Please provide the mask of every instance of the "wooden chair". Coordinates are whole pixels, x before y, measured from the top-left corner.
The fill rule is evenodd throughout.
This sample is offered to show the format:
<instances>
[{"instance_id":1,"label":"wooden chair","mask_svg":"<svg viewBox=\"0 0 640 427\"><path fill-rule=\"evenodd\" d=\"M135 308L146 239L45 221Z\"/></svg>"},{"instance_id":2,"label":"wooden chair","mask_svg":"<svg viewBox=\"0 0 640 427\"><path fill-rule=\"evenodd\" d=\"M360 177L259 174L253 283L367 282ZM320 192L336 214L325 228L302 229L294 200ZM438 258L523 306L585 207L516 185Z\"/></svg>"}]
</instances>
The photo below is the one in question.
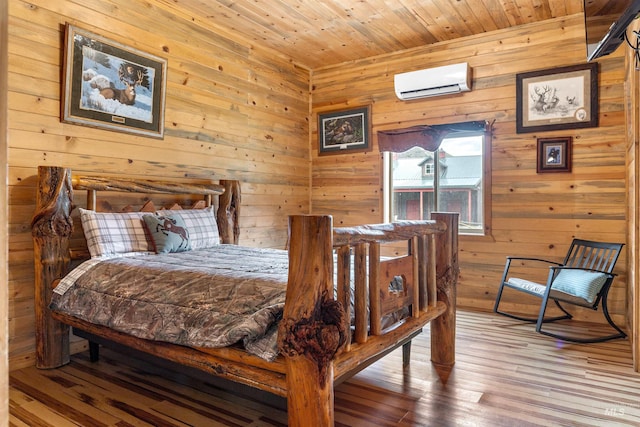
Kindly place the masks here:
<instances>
[{"instance_id":1,"label":"wooden chair","mask_svg":"<svg viewBox=\"0 0 640 427\"><path fill-rule=\"evenodd\" d=\"M600 342L618 338L626 338L626 333L612 321L607 308L607 297L614 278L613 270L624 244L599 242L577 239L573 239L563 263L534 258L508 256L493 311L515 319L536 323L536 331L542 334L571 342L584 343ZM573 317L562 304L575 305L597 310L601 304L604 317L616 333L610 335L595 337L580 337L559 335L542 329L543 324ZM505 287L522 292L542 299L538 316L534 318L501 311L499 306ZM550 267L545 285L533 281L509 276L513 261L514 271L517 266L533 265L535 269L543 265ZM553 317L544 317L550 300L565 314Z\"/></svg>"}]
</instances>

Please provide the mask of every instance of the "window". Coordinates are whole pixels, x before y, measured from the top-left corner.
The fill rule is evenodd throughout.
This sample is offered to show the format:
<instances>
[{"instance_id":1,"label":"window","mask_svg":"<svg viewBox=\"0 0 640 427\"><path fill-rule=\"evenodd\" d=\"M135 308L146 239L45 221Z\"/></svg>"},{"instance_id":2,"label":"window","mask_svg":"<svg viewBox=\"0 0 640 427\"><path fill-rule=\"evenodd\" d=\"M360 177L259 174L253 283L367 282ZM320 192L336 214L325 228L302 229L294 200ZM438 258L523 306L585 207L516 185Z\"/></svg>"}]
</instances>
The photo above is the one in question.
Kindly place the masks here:
<instances>
[{"instance_id":1,"label":"window","mask_svg":"<svg viewBox=\"0 0 640 427\"><path fill-rule=\"evenodd\" d=\"M484 133L467 133L444 138L437 151L431 152L419 147L413 147L401 153L385 152L385 171L387 176L385 190L386 196L385 210L388 220L406 220L429 219L432 211L458 212L460 216L460 234L483 235L489 231L489 204L490 183L489 146L490 142Z\"/></svg>"}]
</instances>

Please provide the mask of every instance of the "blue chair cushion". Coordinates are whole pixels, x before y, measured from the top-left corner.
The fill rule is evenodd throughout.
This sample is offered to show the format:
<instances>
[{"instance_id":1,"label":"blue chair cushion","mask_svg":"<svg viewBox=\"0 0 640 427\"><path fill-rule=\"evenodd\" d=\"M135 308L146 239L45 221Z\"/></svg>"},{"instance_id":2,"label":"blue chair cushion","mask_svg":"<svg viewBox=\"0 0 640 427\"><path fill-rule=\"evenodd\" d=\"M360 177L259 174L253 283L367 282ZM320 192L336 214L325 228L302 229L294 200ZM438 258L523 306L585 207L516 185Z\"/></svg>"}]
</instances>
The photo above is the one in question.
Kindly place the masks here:
<instances>
[{"instance_id":1,"label":"blue chair cushion","mask_svg":"<svg viewBox=\"0 0 640 427\"><path fill-rule=\"evenodd\" d=\"M576 269L561 269L552 284L552 289L566 293L584 299L591 305L607 280L607 275L603 273Z\"/></svg>"}]
</instances>

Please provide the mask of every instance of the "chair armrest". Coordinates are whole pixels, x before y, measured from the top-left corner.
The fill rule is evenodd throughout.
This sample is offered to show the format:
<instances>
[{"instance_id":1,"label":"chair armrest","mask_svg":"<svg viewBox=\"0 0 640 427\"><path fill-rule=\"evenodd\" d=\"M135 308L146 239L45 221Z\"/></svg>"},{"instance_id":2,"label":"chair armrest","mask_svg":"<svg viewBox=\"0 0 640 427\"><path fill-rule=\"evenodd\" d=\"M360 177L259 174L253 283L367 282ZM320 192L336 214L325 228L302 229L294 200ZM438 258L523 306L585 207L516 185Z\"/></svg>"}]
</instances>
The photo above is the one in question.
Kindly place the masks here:
<instances>
[{"instance_id":1,"label":"chair armrest","mask_svg":"<svg viewBox=\"0 0 640 427\"><path fill-rule=\"evenodd\" d=\"M501 283L505 283L507 281L510 270L512 265L512 261L529 261L555 265L556 266L561 266L562 264L558 262L537 258L526 257L512 256L507 256ZM540 270L540 265L536 267ZM514 268L518 268L518 266L514 266Z\"/></svg>"}]
</instances>

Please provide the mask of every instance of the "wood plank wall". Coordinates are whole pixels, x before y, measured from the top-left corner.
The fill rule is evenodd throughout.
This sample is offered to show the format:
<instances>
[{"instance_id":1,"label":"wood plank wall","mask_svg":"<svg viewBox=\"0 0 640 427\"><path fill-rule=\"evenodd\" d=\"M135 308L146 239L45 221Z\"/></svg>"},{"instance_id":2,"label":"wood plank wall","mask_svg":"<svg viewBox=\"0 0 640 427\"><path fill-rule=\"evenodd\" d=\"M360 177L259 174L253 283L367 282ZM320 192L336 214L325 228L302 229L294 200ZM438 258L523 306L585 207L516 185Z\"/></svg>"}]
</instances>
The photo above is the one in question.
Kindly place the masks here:
<instances>
[{"instance_id":1,"label":"wood plank wall","mask_svg":"<svg viewBox=\"0 0 640 427\"><path fill-rule=\"evenodd\" d=\"M600 61L600 126L589 129L516 134L515 83L516 73L586 63L583 20L582 13L568 17L465 38L426 47L337 66L312 70L312 213L332 213L338 225L382 221L382 158L377 151L376 130L401 128L419 124L435 124L473 120L495 121L492 148L492 213L493 229L490 238L461 237L460 242L460 261L461 273L458 291L458 304L464 307L491 310L507 254L561 259L573 237L626 242L626 219L624 81L625 77L623 49ZM374 151L365 153L317 156L317 114L323 112L371 103ZM394 97L393 74L459 62L469 62L473 70L473 90L464 94L405 102ZM573 172L536 175L536 137L573 136ZM626 254L617 266L618 277L610 296L610 307L615 319L624 324L627 298ZM526 298L512 298L504 301L513 308L535 311L537 301ZM578 318L600 320L592 312L583 311Z\"/></svg>"},{"instance_id":2,"label":"wood plank wall","mask_svg":"<svg viewBox=\"0 0 640 427\"><path fill-rule=\"evenodd\" d=\"M10 357L11 369L32 364L34 345L33 284L33 253L29 222L34 211L36 167L41 164L64 166L83 173L94 172L127 177L143 175L152 178L238 179L242 181L241 243L251 246L284 247L286 242L287 215L309 212L309 70L297 66L273 52L262 51L232 34L215 34L195 17L182 14L169 2L148 2L136 0L9 0L8 74L9 134L9 289ZM165 139L160 140L61 123L59 119L63 30L66 21L105 37L168 59Z\"/></svg>"},{"instance_id":3,"label":"wood plank wall","mask_svg":"<svg viewBox=\"0 0 640 427\"><path fill-rule=\"evenodd\" d=\"M9 425L9 416L8 412L9 400L8 379L9 365L8 367L9 355L8 321L9 317L8 264L7 260L8 246L7 226L3 226L0 232L0 426ZM6 139L7 119L7 45L8 23L8 11L7 4L3 0L0 4L0 165L4 165L0 171L0 192L1 196L0 217L0 224L7 224L7 177L6 173L7 157L7 143Z\"/></svg>"},{"instance_id":4,"label":"wood plank wall","mask_svg":"<svg viewBox=\"0 0 640 427\"><path fill-rule=\"evenodd\" d=\"M632 332L632 344L634 369L640 373L640 285L638 279L638 269L640 265L640 255L638 251L640 244L640 236L638 229L640 222L640 211L638 207L640 202L640 166L638 162L640 158L640 108L638 104L640 100L640 74L636 68L635 55L632 50L628 48L626 58L626 76L625 103L627 130L627 156L628 208L628 251L629 255L628 260L628 306L627 313ZM634 22L629 30L639 31L640 23Z\"/></svg>"}]
</instances>

